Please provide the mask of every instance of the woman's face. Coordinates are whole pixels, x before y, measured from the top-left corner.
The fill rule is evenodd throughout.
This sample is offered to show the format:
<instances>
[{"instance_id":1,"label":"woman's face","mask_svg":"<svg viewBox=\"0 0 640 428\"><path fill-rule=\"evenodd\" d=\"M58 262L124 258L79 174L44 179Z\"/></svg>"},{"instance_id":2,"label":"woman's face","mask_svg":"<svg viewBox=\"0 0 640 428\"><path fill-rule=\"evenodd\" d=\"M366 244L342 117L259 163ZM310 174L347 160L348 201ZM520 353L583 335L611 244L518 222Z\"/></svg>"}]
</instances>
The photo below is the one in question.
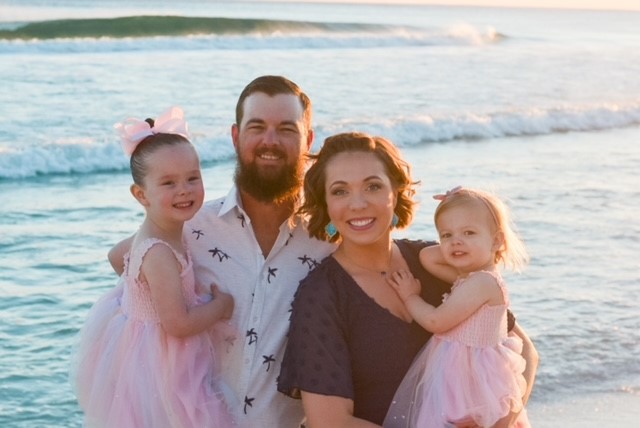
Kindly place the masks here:
<instances>
[{"instance_id":1,"label":"woman's face","mask_svg":"<svg viewBox=\"0 0 640 428\"><path fill-rule=\"evenodd\" d=\"M328 214L332 222L340 233L344 242L366 245L375 243L381 240L388 241L396 202L396 192L383 164L373 153L365 152L344 152L335 156L327 163L325 187Z\"/></svg>"}]
</instances>

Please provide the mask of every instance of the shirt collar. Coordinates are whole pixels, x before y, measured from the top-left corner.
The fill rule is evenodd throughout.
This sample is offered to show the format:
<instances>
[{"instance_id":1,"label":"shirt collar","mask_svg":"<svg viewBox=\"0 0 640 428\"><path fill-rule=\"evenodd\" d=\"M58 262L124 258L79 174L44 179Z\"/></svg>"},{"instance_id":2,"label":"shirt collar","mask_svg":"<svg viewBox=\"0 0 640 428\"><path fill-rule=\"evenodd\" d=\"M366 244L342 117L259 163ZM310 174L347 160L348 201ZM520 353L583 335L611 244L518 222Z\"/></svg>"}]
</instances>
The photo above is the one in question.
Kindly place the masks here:
<instances>
[{"instance_id":1,"label":"shirt collar","mask_svg":"<svg viewBox=\"0 0 640 428\"><path fill-rule=\"evenodd\" d=\"M235 209L246 217L249 222L250 221L243 208L239 190L234 182L223 202L223 205L218 214L218 217L222 217ZM290 229L295 229L299 223L306 227L306 223L300 215L293 214L285 224L289 225Z\"/></svg>"},{"instance_id":2,"label":"shirt collar","mask_svg":"<svg viewBox=\"0 0 640 428\"><path fill-rule=\"evenodd\" d=\"M222 217L232 210L237 207L240 212L244 213L242 206L239 190L234 183L223 201L223 205L218 214L218 217Z\"/></svg>"}]
</instances>

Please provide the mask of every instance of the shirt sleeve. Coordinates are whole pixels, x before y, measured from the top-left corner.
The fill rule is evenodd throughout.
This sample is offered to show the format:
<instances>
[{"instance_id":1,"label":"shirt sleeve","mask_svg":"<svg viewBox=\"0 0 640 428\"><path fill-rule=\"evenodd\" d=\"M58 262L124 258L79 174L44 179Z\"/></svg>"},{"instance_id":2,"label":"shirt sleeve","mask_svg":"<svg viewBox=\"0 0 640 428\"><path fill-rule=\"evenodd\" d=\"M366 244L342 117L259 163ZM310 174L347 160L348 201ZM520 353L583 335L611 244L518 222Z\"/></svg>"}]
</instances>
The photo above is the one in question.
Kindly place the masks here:
<instances>
[{"instance_id":1,"label":"shirt sleeve","mask_svg":"<svg viewBox=\"0 0 640 428\"><path fill-rule=\"evenodd\" d=\"M353 399L354 395L350 358L347 344L346 321L341 314L339 288L334 286L336 282L330 269L322 265L302 281L294 299L288 341L278 381L278 391L294 398L300 398L300 391L336 396Z\"/></svg>"}]
</instances>

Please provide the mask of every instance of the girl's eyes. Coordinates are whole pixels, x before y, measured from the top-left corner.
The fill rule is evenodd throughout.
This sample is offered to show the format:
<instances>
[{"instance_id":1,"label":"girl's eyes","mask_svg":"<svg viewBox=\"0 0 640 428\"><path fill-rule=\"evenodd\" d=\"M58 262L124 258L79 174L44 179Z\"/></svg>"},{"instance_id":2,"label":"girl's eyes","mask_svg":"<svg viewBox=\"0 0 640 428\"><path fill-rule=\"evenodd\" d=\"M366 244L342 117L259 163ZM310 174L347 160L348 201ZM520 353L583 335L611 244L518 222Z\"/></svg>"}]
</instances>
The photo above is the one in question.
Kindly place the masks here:
<instances>
[{"instance_id":1,"label":"girl's eyes","mask_svg":"<svg viewBox=\"0 0 640 428\"><path fill-rule=\"evenodd\" d=\"M468 230L461 233L465 236L472 236L476 234L476 232L472 230ZM440 235L440 239L445 239L450 238L453 236L452 233L443 233L441 234Z\"/></svg>"}]
</instances>

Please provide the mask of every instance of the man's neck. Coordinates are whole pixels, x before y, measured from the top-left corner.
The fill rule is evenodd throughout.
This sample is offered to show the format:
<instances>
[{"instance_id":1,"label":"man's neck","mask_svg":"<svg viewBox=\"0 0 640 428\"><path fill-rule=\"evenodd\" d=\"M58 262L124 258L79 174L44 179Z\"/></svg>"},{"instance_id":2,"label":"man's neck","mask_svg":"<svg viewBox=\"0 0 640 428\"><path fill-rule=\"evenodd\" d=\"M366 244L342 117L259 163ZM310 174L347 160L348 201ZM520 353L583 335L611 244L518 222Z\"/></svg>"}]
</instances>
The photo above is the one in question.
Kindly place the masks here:
<instances>
[{"instance_id":1,"label":"man's neck","mask_svg":"<svg viewBox=\"0 0 640 428\"><path fill-rule=\"evenodd\" d=\"M279 229L283 222L290 218L293 213L296 204L295 200L291 199L279 202L264 202L257 199L244 191L240 190L240 196L243 208L250 219L253 230L264 257L268 256L279 234Z\"/></svg>"}]
</instances>

